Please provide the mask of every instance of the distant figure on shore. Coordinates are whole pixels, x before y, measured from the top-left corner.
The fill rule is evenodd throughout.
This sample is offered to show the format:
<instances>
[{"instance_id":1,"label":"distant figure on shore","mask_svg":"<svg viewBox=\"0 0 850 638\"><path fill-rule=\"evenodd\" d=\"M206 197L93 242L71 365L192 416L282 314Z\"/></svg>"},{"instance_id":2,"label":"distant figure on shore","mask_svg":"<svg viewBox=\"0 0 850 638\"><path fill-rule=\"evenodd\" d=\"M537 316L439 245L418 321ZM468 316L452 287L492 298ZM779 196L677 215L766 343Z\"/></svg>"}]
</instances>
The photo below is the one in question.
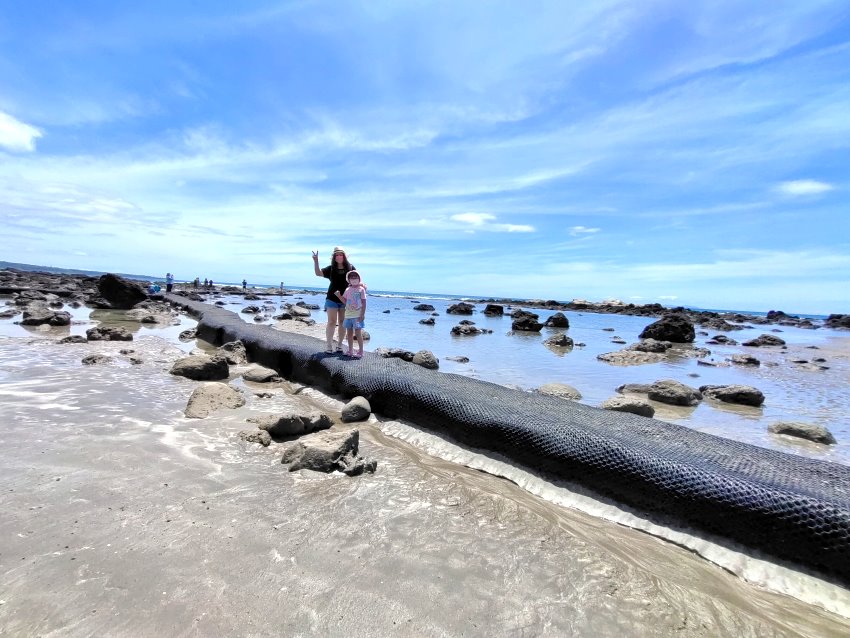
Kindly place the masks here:
<instances>
[{"instance_id":1,"label":"distant figure on shore","mask_svg":"<svg viewBox=\"0 0 850 638\"><path fill-rule=\"evenodd\" d=\"M166 276L166 292L168 293L172 292L172 290L174 282L174 277L169 271Z\"/></svg>"},{"instance_id":2,"label":"distant figure on shore","mask_svg":"<svg viewBox=\"0 0 850 638\"><path fill-rule=\"evenodd\" d=\"M319 251L313 251L312 256L314 264L314 269L316 276L323 277L330 280L326 296L325 307L328 317L326 329L326 352L333 352L334 346L333 342L334 330L339 327L337 352L343 352L342 346L344 331L343 323L344 315L344 305L336 296L336 291L347 289L346 274L355 268L349 261L344 249L340 246L336 246L333 251L330 265L323 268L319 268Z\"/></svg>"},{"instance_id":3,"label":"distant figure on shore","mask_svg":"<svg viewBox=\"0 0 850 638\"><path fill-rule=\"evenodd\" d=\"M361 283L360 275L356 270L352 270L347 273L346 278L348 286L343 294L335 290L336 297L345 304L343 327L345 327L348 346L347 355L356 358L361 358L363 354L363 340L362 331L365 325L366 297L366 289ZM353 354L353 341L356 335L358 346L358 352Z\"/></svg>"},{"instance_id":4,"label":"distant figure on shore","mask_svg":"<svg viewBox=\"0 0 850 638\"><path fill-rule=\"evenodd\" d=\"M200 280L197 276L193 281L193 286L196 290L200 285Z\"/></svg>"},{"instance_id":5,"label":"distant figure on shore","mask_svg":"<svg viewBox=\"0 0 850 638\"><path fill-rule=\"evenodd\" d=\"M247 283L246 279L243 278L242 283L242 289L245 290L246 290L247 286Z\"/></svg>"},{"instance_id":6,"label":"distant figure on shore","mask_svg":"<svg viewBox=\"0 0 850 638\"><path fill-rule=\"evenodd\" d=\"M157 284L154 282L149 282L149 284L147 290L148 294L153 295L157 294L161 291L161 287Z\"/></svg>"},{"instance_id":7,"label":"distant figure on shore","mask_svg":"<svg viewBox=\"0 0 850 638\"><path fill-rule=\"evenodd\" d=\"M203 286L205 289L209 287L209 283L207 278L205 278L203 284Z\"/></svg>"},{"instance_id":8,"label":"distant figure on shore","mask_svg":"<svg viewBox=\"0 0 850 638\"><path fill-rule=\"evenodd\" d=\"M280 294L283 295L285 291L284 284L284 283L282 280L280 283Z\"/></svg>"},{"instance_id":9,"label":"distant figure on shore","mask_svg":"<svg viewBox=\"0 0 850 638\"><path fill-rule=\"evenodd\" d=\"M211 289L215 288L214 287L214 284L212 278L211 280L210 278L208 287Z\"/></svg>"}]
</instances>

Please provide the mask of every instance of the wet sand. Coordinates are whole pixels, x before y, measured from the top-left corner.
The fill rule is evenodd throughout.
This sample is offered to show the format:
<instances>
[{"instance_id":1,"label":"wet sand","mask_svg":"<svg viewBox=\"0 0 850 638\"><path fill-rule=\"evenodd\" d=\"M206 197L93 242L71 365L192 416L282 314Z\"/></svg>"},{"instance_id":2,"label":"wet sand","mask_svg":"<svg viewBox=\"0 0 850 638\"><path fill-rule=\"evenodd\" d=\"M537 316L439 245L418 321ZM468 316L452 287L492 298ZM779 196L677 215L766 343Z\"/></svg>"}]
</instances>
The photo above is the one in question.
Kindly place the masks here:
<instances>
[{"instance_id":1,"label":"wet sand","mask_svg":"<svg viewBox=\"0 0 850 638\"><path fill-rule=\"evenodd\" d=\"M247 406L199 420L181 416L196 382L166 374L173 361L185 353L174 342L144 331L131 343L56 344L61 328L26 337L0 338L0 538L0 635L125 636L318 635L515 636L838 636L850 633L850 621L789 597L761 590L682 548L649 535L540 499L507 480L434 457L382 432L380 421L360 425L362 455L378 460L377 474L351 478L340 474L290 473L280 463L281 445L264 448L237 440L250 415L315 404L337 418L340 402L291 384L249 385L234 377L230 383L246 392ZM111 355L112 363L83 367L81 358L96 351ZM281 325L323 338L325 326L286 322ZM130 347L144 363L135 366L119 350Z\"/></svg>"}]
</instances>

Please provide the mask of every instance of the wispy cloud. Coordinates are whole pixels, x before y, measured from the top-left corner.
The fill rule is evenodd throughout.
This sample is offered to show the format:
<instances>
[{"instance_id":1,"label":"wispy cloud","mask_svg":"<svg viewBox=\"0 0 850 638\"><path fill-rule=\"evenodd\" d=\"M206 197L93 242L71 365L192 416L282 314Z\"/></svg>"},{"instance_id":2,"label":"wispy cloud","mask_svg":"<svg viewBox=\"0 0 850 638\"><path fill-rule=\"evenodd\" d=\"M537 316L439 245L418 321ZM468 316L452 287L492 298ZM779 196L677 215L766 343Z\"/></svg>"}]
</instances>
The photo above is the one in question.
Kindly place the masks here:
<instances>
[{"instance_id":1,"label":"wispy cloud","mask_svg":"<svg viewBox=\"0 0 850 638\"><path fill-rule=\"evenodd\" d=\"M569 229L569 234L572 236L588 235L597 233L602 229L598 228L594 228L578 225L579 226L574 226Z\"/></svg>"},{"instance_id":2,"label":"wispy cloud","mask_svg":"<svg viewBox=\"0 0 850 638\"><path fill-rule=\"evenodd\" d=\"M803 180L796 180L783 182L778 186L778 190L782 193L787 195L796 196L814 195L824 193L834 189L833 185L825 182L808 179Z\"/></svg>"},{"instance_id":3,"label":"wispy cloud","mask_svg":"<svg viewBox=\"0 0 850 638\"><path fill-rule=\"evenodd\" d=\"M35 150L35 143L38 138L42 137L43 133L37 128L23 122L4 112L0 112L0 146L12 151L16 151L31 152Z\"/></svg>"}]
</instances>

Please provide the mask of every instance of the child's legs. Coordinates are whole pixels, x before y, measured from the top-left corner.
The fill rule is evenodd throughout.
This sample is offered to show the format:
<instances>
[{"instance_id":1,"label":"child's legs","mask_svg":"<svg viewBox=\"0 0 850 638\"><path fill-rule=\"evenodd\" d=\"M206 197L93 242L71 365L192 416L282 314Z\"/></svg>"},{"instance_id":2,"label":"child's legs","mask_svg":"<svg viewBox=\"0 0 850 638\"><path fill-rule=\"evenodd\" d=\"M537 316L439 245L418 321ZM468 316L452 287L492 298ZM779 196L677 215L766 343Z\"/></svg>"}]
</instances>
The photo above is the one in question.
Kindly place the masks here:
<instances>
[{"instance_id":1,"label":"child's legs","mask_svg":"<svg viewBox=\"0 0 850 638\"><path fill-rule=\"evenodd\" d=\"M348 348L350 352L351 351L353 347L354 332L355 332L353 328L347 328L346 331L346 336L348 344Z\"/></svg>"},{"instance_id":2,"label":"child's legs","mask_svg":"<svg viewBox=\"0 0 850 638\"><path fill-rule=\"evenodd\" d=\"M359 352L362 354L363 352L363 337L361 328L356 328L354 331L357 340Z\"/></svg>"}]
</instances>

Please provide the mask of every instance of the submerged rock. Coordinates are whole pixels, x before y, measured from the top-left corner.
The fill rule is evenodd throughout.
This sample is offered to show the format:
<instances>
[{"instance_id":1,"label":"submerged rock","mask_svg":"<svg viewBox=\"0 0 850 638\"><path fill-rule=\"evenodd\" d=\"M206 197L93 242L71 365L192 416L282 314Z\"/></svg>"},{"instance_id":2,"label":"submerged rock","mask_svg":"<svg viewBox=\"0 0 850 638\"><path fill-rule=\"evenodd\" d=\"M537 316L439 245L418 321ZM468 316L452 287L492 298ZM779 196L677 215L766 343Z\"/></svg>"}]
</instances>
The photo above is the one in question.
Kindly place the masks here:
<instances>
[{"instance_id":1,"label":"submerged rock","mask_svg":"<svg viewBox=\"0 0 850 638\"><path fill-rule=\"evenodd\" d=\"M84 357L81 361L84 365L92 365L107 364L111 362L112 358L106 355L102 354L91 354Z\"/></svg>"},{"instance_id":2,"label":"submerged rock","mask_svg":"<svg viewBox=\"0 0 850 638\"><path fill-rule=\"evenodd\" d=\"M184 413L187 418L205 418L215 411L223 409L234 409L245 405L245 399L241 392L226 384L212 382L202 384L195 389L189 399Z\"/></svg>"},{"instance_id":3,"label":"submerged rock","mask_svg":"<svg viewBox=\"0 0 850 638\"><path fill-rule=\"evenodd\" d=\"M86 331L86 336L89 341L133 341L133 335L126 328L120 327L108 327L98 326L100 327L91 328Z\"/></svg>"},{"instance_id":4,"label":"submerged rock","mask_svg":"<svg viewBox=\"0 0 850 638\"><path fill-rule=\"evenodd\" d=\"M332 424L329 416L317 410L309 410L301 413L295 410L277 414L266 414L255 417L249 418L248 422L257 424L259 428L266 431L274 438L282 438L309 433L330 428Z\"/></svg>"},{"instance_id":5,"label":"submerged rock","mask_svg":"<svg viewBox=\"0 0 850 638\"><path fill-rule=\"evenodd\" d=\"M772 433L796 437L819 443L829 445L835 444L836 440L831 432L823 426L798 422L778 422L769 426L768 431Z\"/></svg>"},{"instance_id":6,"label":"submerged rock","mask_svg":"<svg viewBox=\"0 0 850 638\"><path fill-rule=\"evenodd\" d=\"M541 386L537 389L537 393L558 397L563 399L576 401L582 398L581 392L575 388L567 384L557 383L549 383Z\"/></svg>"},{"instance_id":7,"label":"submerged rock","mask_svg":"<svg viewBox=\"0 0 850 638\"><path fill-rule=\"evenodd\" d=\"M238 436L240 440L250 443L258 443L265 447L269 446L272 440L270 434L266 431L257 429L255 430L243 430L238 433Z\"/></svg>"},{"instance_id":8,"label":"submerged rock","mask_svg":"<svg viewBox=\"0 0 850 638\"><path fill-rule=\"evenodd\" d=\"M653 417L655 412L654 408L649 404L641 400L629 397L619 396L613 396L601 403L599 407L607 410L631 413L646 417Z\"/></svg>"}]
</instances>

